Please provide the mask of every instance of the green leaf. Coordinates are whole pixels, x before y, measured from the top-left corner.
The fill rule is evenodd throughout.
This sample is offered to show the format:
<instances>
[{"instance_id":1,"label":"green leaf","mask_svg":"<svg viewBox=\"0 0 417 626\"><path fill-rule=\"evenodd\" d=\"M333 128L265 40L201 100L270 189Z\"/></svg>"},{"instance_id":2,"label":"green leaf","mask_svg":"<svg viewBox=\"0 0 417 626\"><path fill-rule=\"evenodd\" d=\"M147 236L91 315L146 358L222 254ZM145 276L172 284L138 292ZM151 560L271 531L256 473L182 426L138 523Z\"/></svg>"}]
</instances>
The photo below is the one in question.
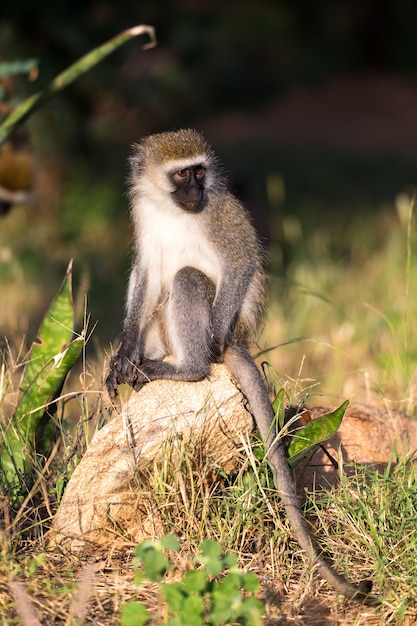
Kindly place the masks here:
<instances>
[{"instance_id":1,"label":"green leaf","mask_svg":"<svg viewBox=\"0 0 417 626\"><path fill-rule=\"evenodd\" d=\"M239 594L239 590L241 585L241 578L240 573L234 572L230 572L220 580L218 582L217 592L226 595Z\"/></svg>"},{"instance_id":2,"label":"green leaf","mask_svg":"<svg viewBox=\"0 0 417 626\"><path fill-rule=\"evenodd\" d=\"M240 594L230 593L230 590L225 590L218 586L216 586L213 591L211 598L212 598L212 603L209 617L212 623L216 624L219 623L228 623L233 614L233 607L238 606L241 600Z\"/></svg>"},{"instance_id":3,"label":"green leaf","mask_svg":"<svg viewBox=\"0 0 417 626\"><path fill-rule=\"evenodd\" d=\"M207 539L202 542L201 547L201 552L204 557L209 558L220 558L222 551L222 546L216 540Z\"/></svg>"},{"instance_id":4,"label":"green leaf","mask_svg":"<svg viewBox=\"0 0 417 626\"><path fill-rule=\"evenodd\" d=\"M184 586L188 593L192 592L197 593L202 593L206 589L207 585L207 575L205 571L201 570L194 570L186 574L184 578Z\"/></svg>"},{"instance_id":5,"label":"green leaf","mask_svg":"<svg viewBox=\"0 0 417 626\"><path fill-rule=\"evenodd\" d=\"M154 582L158 582L162 580L170 568L169 562L165 557L163 553L159 551L155 551L153 554L149 552L145 554L143 559L144 569L145 574L150 580Z\"/></svg>"},{"instance_id":6,"label":"green leaf","mask_svg":"<svg viewBox=\"0 0 417 626\"><path fill-rule=\"evenodd\" d=\"M245 590L249 592L255 592L259 591L260 587L258 576L252 572L245 572L241 578L241 587Z\"/></svg>"},{"instance_id":7,"label":"green leaf","mask_svg":"<svg viewBox=\"0 0 417 626\"><path fill-rule=\"evenodd\" d=\"M63 478L64 477L58 477L55 483L55 490L56 494L57 502L60 503L61 499L64 489L65 482Z\"/></svg>"},{"instance_id":8,"label":"green leaf","mask_svg":"<svg viewBox=\"0 0 417 626\"><path fill-rule=\"evenodd\" d=\"M137 566L138 562L143 563L145 576L150 580L154 582L160 582L171 568L171 563L164 555L161 541L157 542L145 541L135 547L135 565Z\"/></svg>"},{"instance_id":9,"label":"green leaf","mask_svg":"<svg viewBox=\"0 0 417 626\"><path fill-rule=\"evenodd\" d=\"M239 608L238 616L235 616L240 618L238 622L246 625L244 626L262 626L263 622L262 617L265 611L265 607L261 600L252 596L244 599Z\"/></svg>"},{"instance_id":10,"label":"green leaf","mask_svg":"<svg viewBox=\"0 0 417 626\"><path fill-rule=\"evenodd\" d=\"M45 409L42 405L46 404L55 394L68 370L68 365L72 365L80 355L85 339L81 336L71 341L73 334L74 317L71 288L72 268L70 263L65 279L58 293L50 307L42 323L38 333L38 341L33 343L27 357L28 361L21 380L19 400L14 418L19 424L19 429L21 433L27 432L32 435L37 424Z\"/></svg>"},{"instance_id":11,"label":"green leaf","mask_svg":"<svg viewBox=\"0 0 417 626\"><path fill-rule=\"evenodd\" d=\"M122 606L121 615L121 626L144 626L148 622L150 617L147 608L141 603L132 601Z\"/></svg>"},{"instance_id":12,"label":"green leaf","mask_svg":"<svg viewBox=\"0 0 417 626\"><path fill-rule=\"evenodd\" d=\"M155 548L155 542L152 542L148 540L145 540L135 546L135 551L134 549L135 558L136 556L142 563L142 555L148 550L156 549Z\"/></svg>"},{"instance_id":13,"label":"green leaf","mask_svg":"<svg viewBox=\"0 0 417 626\"><path fill-rule=\"evenodd\" d=\"M281 388L274 400L272 404L272 408L275 416L275 423L277 426L279 431L283 430L284 424L284 419L285 411L284 402L285 392L284 388Z\"/></svg>"},{"instance_id":14,"label":"green leaf","mask_svg":"<svg viewBox=\"0 0 417 626\"><path fill-rule=\"evenodd\" d=\"M70 262L62 286L47 312L38 332L38 341L33 343L26 359L27 363L22 376L19 398L15 413L5 435L4 443L0 458L0 464L5 485L11 496L19 498L19 490L30 478L30 460L35 448L35 437L38 427L50 404L54 401L62 386L68 372L81 355L85 341L82 335L72 339L73 335L74 318L71 288L72 264Z\"/></svg>"},{"instance_id":15,"label":"green leaf","mask_svg":"<svg viewBox=\"0 0 417 626\"><path fill-rule=\"evenodd\" d=\"M227 553L222 557L223 567L225 569L231 569L237 567L237 558L236 554L231 553Z\"/></svg>"},{"instance_id":16,"label":"green leaf","mask_svg":"<svg viewBox=\"0 0 417 626\"><path fill-rule=\"evenodd\" d=\"M195 559L196 562L203 564L208 575L213 576L217 576L223 571L222 554L222 547L217 541L206 539L201 545L201 554L197 555Z\"/></svg>"},{"instance_id":17,"label":"green leaf","mask_svg":"<svg viewBox=\"0 0 417 626\"><path fill-rule=\"evenodd\" d=\"M171 583L161 584L161 593L169 608L172 613L180 612L183 606L184 600L187 596L187 593L182 582L173 582Z\"/></svg>"},{"instance_id":18,"label":"green leaf","mask_svg":"<svg viewBox=\"0 0 417 626\"><path fill-rule=\"evenodd\" d=\"M192 595L185 598L182 606L180 615L181 621L181 626L203 626L203 611L204 607L203 598L195 595Z\"/></svg>"},{"instance_id":19,"label":"green leaf","mask_svg":"<svg viewBox=\"0 0 417 626\"><path fill-rule=\"evenodd\" d=\"M77 61L53 79L46 89L31 96L21 103L4 121L0 126L0 144L37 109L51 96L66 87L79 77L84 74L119 47L131 39L142 34L147 34L151 41L144 47L148 48L156 45L156 41L153 26L140 25L128 29L91 51Z\"/></svg>"},{"instance_id":20,"label":"green leaf","mask_svg":"<svg viewBox=\"0 0 417 626\"><path fill-rule=\"evenodd\" d=\"M319 417L311 421L293 435L287 449L288 461L289 465L293 467L313 448L327 439L335 433L339 428L346 410L349 404L348 399L334 411Z\"/></svg>"},{"instance_id":21,"label":"green leaf","mask_svg":"<svg viewBox=\"0 0 417 626\"><path fill-rule=\"evenodd\" d=\"M180 543L176 536L170 533L164 535L160 541L161 546L166 549L169 550L174 551L178 551L180 547Z\"/></svg>"}]
</instances>

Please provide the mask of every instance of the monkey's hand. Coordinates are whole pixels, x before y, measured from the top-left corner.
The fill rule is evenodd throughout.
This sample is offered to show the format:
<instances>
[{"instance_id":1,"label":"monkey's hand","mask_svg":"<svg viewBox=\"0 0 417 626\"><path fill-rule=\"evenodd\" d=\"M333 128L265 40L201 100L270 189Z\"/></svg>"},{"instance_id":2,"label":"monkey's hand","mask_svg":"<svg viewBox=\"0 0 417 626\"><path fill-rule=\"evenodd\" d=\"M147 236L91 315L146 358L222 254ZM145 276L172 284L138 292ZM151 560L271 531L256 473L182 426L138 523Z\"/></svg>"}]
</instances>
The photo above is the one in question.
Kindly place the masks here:
<instances>
[{"instance_id":1,"label":"monkey's hand","mask_svg":"<svg viewBox=\"0 0 417 626\"><path fill-rule=\"evenodd\" d=\"M117 389L118 383L119 385L118 378L116 372L111 369L110 370L105 381L105 385L107 389L109 396L113 399L117 397L118 393Z\"/></svg>"},{"instance_id":2,"label":"monkey's hand","mask_svg":"<svg viewBox=\"0 0 417 626\"><path fill-rule=\"evenodd\" d=\"M138 366L140 365L141 359L138 351L135 346L132 350L123 340L117 352L111 357L109 368L110 370L105 382L109 395L113 398L117 396L117 386L121 384L126 383L133 387L134 387L138 376Z\"/></svg>"}]
</instances>

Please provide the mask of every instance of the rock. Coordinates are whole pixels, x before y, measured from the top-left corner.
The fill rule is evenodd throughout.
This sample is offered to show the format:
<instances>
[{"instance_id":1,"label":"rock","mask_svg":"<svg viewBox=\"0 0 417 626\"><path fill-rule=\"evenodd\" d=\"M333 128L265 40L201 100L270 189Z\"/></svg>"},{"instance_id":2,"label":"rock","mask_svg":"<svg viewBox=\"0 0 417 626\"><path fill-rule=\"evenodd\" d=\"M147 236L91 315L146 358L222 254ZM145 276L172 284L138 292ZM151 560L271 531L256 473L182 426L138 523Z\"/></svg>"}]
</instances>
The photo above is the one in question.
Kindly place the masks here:
<instances>
[{"instance_id":1,"label":"rock","mask_svg":"<svg viewBox=\"0 0 417 626\"><path fill-rule=\"evenodd\" d=\"M165 445L183 444L191 440L208 465L229 471L233 467L237 449L241 447L241 434L253 430L253 418L245 407L245 401L223 365L214 365L209 379L191 383L161 380L148 383L139 393L133 392L126 404L94 437L84 456L74 472L66 488L61 505L55 517L50 539L52 543L72 552L88 553L124 545L132 541L137 542L145 538L161 537L162 530L155 504L152 504L150 476L155 460L160 458Z\"/></svg>"},{"instance_id":2,"label":"rock","mask_svg":"<svg viewBox=\"0 0 417 626\"><path fill-rule=\"evenodd\" d=\"M213 468L214 480L217 475L214 469L221 468L228 473L233 467L242 441L241 436L253 429L252 417L245 407L245 400L230 378L225 366L214 365L209 379L194 383L161 380L148 383L139 393L133 392L127 403L95 436L68 484L51 532L50 542L61 549L83 554L122 549L133 542L161 537L163 530L153 493L153 465L167 457L175 458L188 443L192 443L192 459L202 459L205 468ZM323 444L326 451L338 462L342 461L343 471L349 473L353 462L372 466L377 469L386 467L395 450L401 454L417 448L416 421L401 413L359 404L352 404L347 410L339 431ZM298 489L338 484L339 475L326 454L320 449L310 464L304 459L297 467L294 473ZM314 407L307 410L313 419L330 411L327 407Z\"/></svg>"}]
</instances>

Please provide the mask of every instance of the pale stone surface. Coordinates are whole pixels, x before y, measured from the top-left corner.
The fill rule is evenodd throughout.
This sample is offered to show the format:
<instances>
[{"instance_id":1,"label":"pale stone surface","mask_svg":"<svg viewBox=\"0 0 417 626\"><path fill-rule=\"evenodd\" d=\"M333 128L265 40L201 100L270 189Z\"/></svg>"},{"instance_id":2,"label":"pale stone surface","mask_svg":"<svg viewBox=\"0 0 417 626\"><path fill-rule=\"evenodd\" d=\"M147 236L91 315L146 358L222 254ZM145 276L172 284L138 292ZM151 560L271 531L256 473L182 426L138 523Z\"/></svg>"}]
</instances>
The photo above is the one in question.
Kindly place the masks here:
<instances>
[{"instance_id":1,"label":"pale stone surface","mask_svg":"<svg viewBox=\"0 0 417 626\"><path fill-rule=\"evenodd\" d=\"M182 442L191 439L198 444L198 448L211 465L229 470L233 465L237 448L241 447L241 434L253 430L253 419L245 407L243 396L231 380L224 365L213 365L211 377L195 384L160 380L149 383L138 393L134 392L119 414L115 415L95 436L68 484L51 533L51 542L66 550L86 553L105 549L111 545L113 549L128 542L160 536L161 530L158 514L151 497L144 497L151 489L147 476L167 440L180 437Z\"/></svg>"}]
</instances>

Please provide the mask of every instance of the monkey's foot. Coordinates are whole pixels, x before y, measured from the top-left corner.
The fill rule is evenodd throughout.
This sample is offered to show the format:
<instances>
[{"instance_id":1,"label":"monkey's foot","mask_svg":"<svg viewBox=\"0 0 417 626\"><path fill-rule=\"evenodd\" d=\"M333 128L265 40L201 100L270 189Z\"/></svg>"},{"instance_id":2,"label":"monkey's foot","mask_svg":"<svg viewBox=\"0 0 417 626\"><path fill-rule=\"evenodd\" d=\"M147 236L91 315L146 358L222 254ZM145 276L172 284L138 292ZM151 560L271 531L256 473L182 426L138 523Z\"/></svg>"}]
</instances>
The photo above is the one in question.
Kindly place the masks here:
<instances>
[{"instance_id":1,"label":"monkey's foot","mask_svg":"<svg viewBox=\"0 0 417 626\"><path fill-rule=\"evenodd\" d=\"M160 379L173 380L188 382L196 382L201 380L208 376L210 372L210 366L206 365L195 368L185 368L177 365L172 361L163 361L148 359L144 359L135 371L136 379L132 385L135 390L139 390L143 385L151 381Z\"/></svg>"}]
</instances>

